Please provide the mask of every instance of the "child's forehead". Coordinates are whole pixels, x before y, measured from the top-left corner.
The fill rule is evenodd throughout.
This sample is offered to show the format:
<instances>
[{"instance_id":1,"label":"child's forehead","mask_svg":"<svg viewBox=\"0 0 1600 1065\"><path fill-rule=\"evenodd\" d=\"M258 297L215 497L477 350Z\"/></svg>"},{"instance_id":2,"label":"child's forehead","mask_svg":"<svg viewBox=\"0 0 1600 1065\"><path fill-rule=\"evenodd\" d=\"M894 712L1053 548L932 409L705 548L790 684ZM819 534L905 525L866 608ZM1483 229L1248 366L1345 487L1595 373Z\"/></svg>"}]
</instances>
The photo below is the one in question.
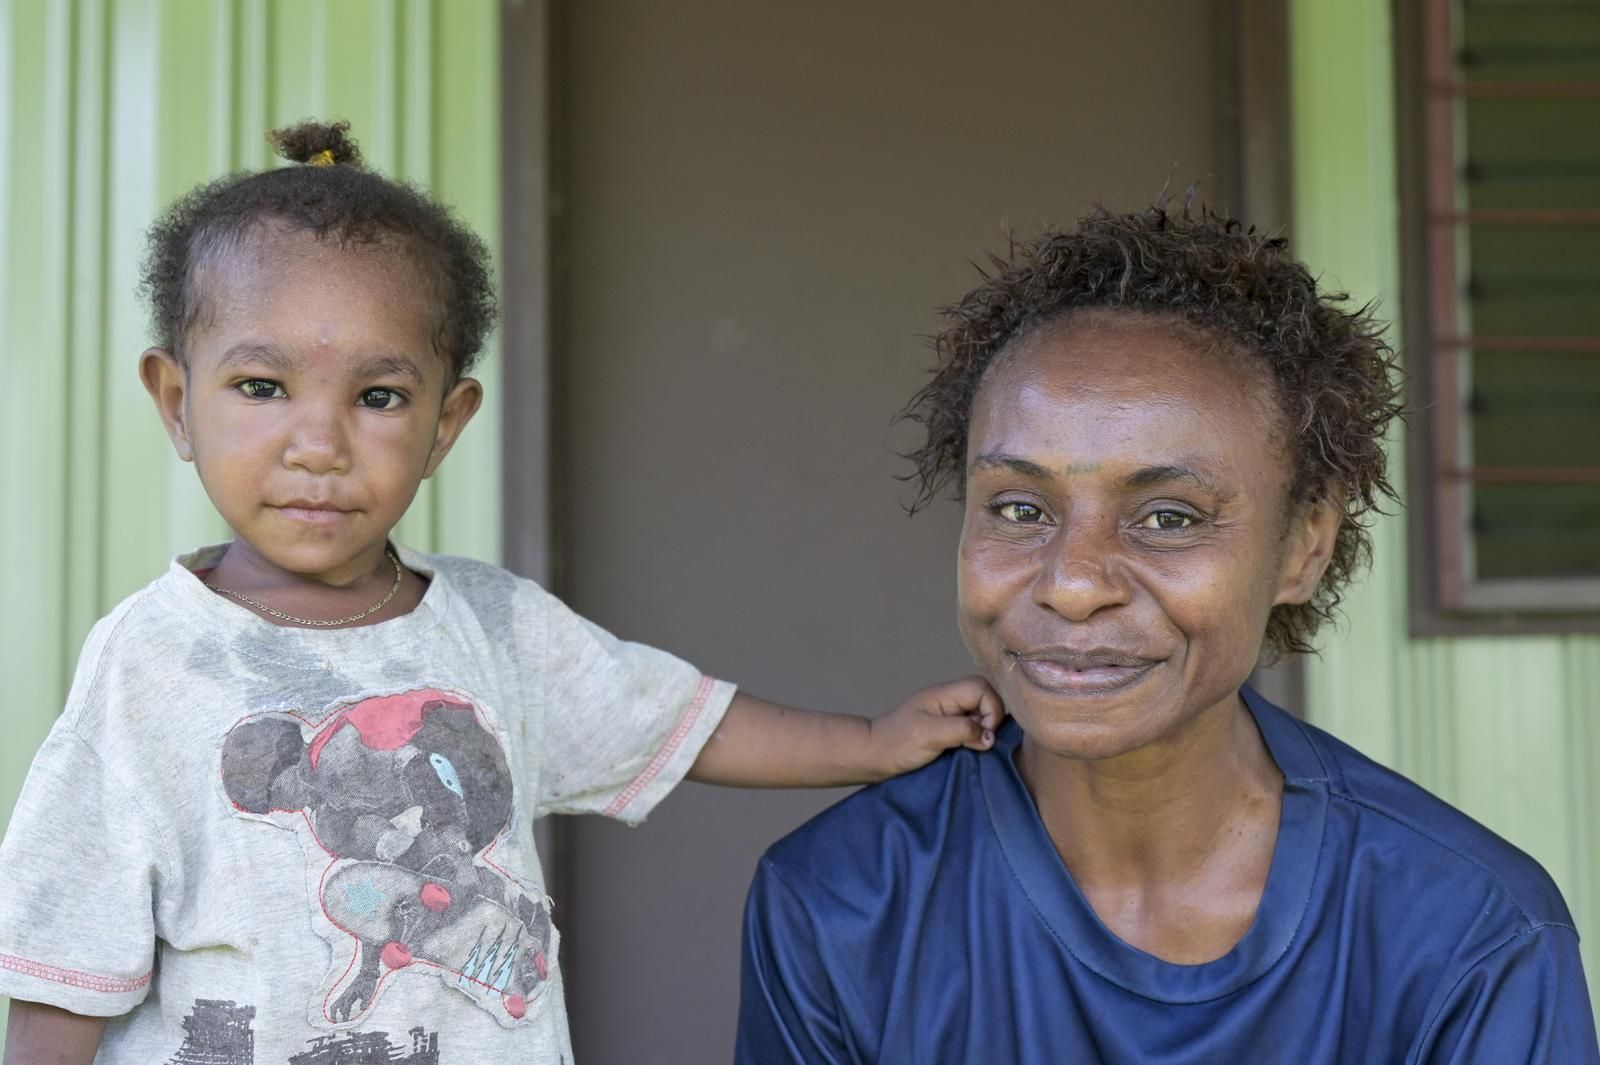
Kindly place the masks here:
<instances>
[{"instance_id":1,"label":"child's forehead","mask_svg":"<svg viewBox=\"0 0 1600 1065\"><path fill-rule=\"evenodd\" d=\"M197 271L201 283L233 287L245 287L258 292L278 286L313 286L335 284L345 288L371 288L386 299L402 293L414 302L426 299L432 286L409 248L399 237L381 237L370 240L352 240L306 232L258 228L203 258Z\"/></svg>"},{"instance_id":2,"label":"child's forehead","mask_svg":"<svg viewBox=\"0 0 1600 1065\"><path fill-rule=\"evenodd\" d=\"M305 233L254 235L203 257L193 276L198 313L194 319L197 334L229 334L240 329L269 336L282 332L315 342L363 336L409 351L433 351L439 313L431 289L413 259L395 242L342 243Z\"/></svg>"}]
</instances>

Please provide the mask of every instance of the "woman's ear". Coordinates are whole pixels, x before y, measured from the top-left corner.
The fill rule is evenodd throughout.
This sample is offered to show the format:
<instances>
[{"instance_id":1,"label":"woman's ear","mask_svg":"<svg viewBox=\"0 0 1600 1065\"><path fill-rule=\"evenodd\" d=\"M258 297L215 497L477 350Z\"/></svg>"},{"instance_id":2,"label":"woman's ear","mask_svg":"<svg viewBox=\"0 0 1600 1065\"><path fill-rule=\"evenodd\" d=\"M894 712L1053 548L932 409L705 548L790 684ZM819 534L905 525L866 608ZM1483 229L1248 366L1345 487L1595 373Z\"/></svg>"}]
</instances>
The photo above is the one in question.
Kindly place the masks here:
<instances>
[{"instance_id":1,"label":"woman's ear","mask_svg":"<svg viewBox=\"0 0 1600 1065\"><path fill-rule=\"evenodd\" d=\"M1344 515L1342 492L1331 488L1320 500L1301 506L1291 520L1285 538L1284 560L1273 605L1305 603L1312 598L1329 564Z\"/></svg>"},{"instance_id":2,"label":"woman's ear","mask_svg":"<svg viewBox=\"0 0 1600 1065\"><path fill-rule=\"evenodd\" d=\"M184 461L193 461L193 449L187 428L185 400L187 381L184 369L172 352L164 348L152 347L143 352L140 362L140 377L156 406L162 421L179 457Z\"/></svg>"},{"instance_id":3,"label":"woman's ear","mask_svg":"<svg viewBox=\"0 0 1600 1065\"><path fill-rule=\"evenodd\" d=\"M472 378L461 378L451 388L444 399L434 441L430 451L423 477L431 477L448 453L464 427L480 407L483 393L479 382Z\"/></svg>"}]
</instances>

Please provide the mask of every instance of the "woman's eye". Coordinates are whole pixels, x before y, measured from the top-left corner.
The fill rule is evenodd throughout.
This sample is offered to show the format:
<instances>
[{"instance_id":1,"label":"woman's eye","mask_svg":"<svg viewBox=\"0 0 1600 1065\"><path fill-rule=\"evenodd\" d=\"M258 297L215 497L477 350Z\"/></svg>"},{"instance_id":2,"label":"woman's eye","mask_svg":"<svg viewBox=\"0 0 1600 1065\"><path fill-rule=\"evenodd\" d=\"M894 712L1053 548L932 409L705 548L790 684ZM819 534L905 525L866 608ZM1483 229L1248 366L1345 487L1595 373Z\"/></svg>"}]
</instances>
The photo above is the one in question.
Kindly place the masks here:
<instances>
[{"instance_id":1,"label":"woman's eye","mask_svg":"<svg viewBox=\"0 0 1600 1065\"><path fill-rule=\"evenodd\" d=\"M251 379L243 382L237 386L241 392L249 398L258 399L266 399L281 398L284 394L281 386L273 382L262 379Z\"/></svg>"},{"instance_id":2,"label":"woman's eye","mask_svg":"<svg viewBox=\"0 0 1600 1065\"><path fill-rule=\"evenodd\" d=\"M1195 524L1195 519L1190 515L1179 511L1169 510L1160 510L1151 513L1138 524L1137 528L1173 531L1188 528Z\"/></svg>"},{"instance_id":3,"label":"woman's eye","mask_svg":"<svg viewBox=\"0 0 1600 1065\"><path fill-rule=\"evenodd\" d=\"M995 508L996 512L1007 521L1022 524L1036 523L1042 520L1043 512L1041 508L1033 504L1022 502L1007 502L999 505Z\"/></svg>"},{"instance_id":4,"label":"woman's eye","mask_svg":"<svg viewBox=\"0 0 1600 1065\"><path fill-rule=\"evenodd\" d=\"M377 410L389 410L399 406L404 398L396 391L385 388L374 388L364 391L360 398L361 405Z\"/></svg>"}]
</instances>

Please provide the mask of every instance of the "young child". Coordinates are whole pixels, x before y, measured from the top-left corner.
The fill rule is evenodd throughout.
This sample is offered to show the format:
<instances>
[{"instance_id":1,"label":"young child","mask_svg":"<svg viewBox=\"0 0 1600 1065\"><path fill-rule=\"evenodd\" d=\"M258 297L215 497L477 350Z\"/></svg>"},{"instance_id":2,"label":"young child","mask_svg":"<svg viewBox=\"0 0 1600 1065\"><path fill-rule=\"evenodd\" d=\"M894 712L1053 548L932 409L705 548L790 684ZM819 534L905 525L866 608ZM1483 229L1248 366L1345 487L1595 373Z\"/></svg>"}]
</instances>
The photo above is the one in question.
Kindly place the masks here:
<instances>
[{"instance_id":1,"label":"young child","mask_svg":"<svg viewBox=\"0 0 1600 1065\"><path fill-rule=\"evenodd\" d=\"M555 930L533 841L533 819L549 813L596 813L637 823L683 778L741 786L829 786L872 781L925 764L950 746L989 747L1002 712L996 695L976 678L927 689L878 721L788 709L741 693L663 652L612 638L533 584L489 564L415 554L388 539L423 480L435 471L481 402L481 386L467 375L495 312L485 249L449 212L414 190L363 169L344 125L305 125L273 134L283 156L305 165L225 178L179 199L152 229L145 277L159 344L144 353L140 372L180 457L192 463L235 539L176 559L168 573L118 606L88 637L65 710L37 757L0 850L0 993L13 999L5 1062L272 1065L380 1059L452 1065L571 1062Z\"/></svg>"}]
</instances>

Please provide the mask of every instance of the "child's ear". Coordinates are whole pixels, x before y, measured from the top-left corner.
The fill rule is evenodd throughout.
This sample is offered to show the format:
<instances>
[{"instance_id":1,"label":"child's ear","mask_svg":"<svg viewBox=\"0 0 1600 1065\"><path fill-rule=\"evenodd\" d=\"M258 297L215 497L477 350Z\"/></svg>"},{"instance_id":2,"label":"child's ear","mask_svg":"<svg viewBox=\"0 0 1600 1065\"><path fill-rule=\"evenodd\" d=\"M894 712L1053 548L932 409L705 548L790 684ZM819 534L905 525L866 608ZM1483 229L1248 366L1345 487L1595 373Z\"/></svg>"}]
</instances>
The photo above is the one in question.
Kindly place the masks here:
<instances>
[{"instance_id":1,"label":"child's ear","mask_svg":"<svg viewBox=\"0 0 1600 1065\"><path fill-rule=\"evenodd\" d=\"M193 461L193 451L186 424L185 396L187 383L185 371L171 351L153 346L144 352L140 361L140 377L156 406L165 428L180 458L184 461Z\"/></svg>"},{"instance_id":2,"label":"child's ear","mask_svg":"<svg viewBox=\"0 0 1600 1065\"><path fill-rule=\"evenodd\" d=\"M1274 605L1305 603L1311 599L1330 561L1344 515L1342 491L1331 489L1322 499L1302 506L1291 520L1287 531L1283 566Z\"/></svg>"},{"instance_id":3,"label":"child's ear","mask_svg":"<svg viewBox=\"0 0 1600 1065\"><path fill-rule=\"evenodd\" d=\"M483 392L479 382L471 378L460 378L447 394L444 401L434 440L425 469L424 477L431 477L453 445L462 430L481 406Z\"/></svg>"}]
</instances>

